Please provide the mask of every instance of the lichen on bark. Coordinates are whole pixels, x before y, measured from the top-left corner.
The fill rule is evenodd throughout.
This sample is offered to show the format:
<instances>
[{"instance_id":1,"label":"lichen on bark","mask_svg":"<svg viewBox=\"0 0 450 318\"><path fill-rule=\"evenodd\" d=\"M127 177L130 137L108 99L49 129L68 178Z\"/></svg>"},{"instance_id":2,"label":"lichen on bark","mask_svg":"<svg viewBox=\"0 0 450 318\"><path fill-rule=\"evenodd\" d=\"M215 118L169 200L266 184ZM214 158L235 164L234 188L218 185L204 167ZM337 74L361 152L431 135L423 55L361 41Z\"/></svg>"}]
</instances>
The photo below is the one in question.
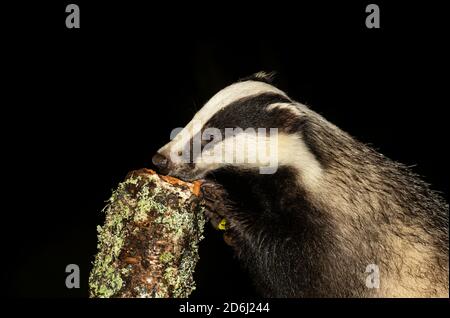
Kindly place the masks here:
<instances>
[{"instance_id":1,"label":"lichen on bark","mask_svg":"<svg viewBox=\"0 0 450 318\"><path fill-rule=\"evenodd\" d=\"M191 184L173 178L161 176L150 170L143 169L131 173L114 191L105 208L106 218L103 226L98 226L98 250L89 279L90 297L188 297L195 288L193 275L198 259L198 245L203 236L205 220L197 183Z\"/></svg>"}]
</instances>

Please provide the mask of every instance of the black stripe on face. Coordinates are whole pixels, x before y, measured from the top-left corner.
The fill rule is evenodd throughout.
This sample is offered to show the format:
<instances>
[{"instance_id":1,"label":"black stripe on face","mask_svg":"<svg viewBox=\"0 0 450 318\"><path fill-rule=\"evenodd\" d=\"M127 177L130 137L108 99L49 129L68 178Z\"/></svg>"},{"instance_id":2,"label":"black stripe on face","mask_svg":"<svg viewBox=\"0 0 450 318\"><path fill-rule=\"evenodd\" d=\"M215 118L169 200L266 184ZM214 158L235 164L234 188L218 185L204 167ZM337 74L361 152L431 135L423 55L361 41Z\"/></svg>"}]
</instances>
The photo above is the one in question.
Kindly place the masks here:
<instances>
[{"instance_id":1,"label":"black stripe on face","mask_svg":"<svg viewBox=\"0 0 450 318\"><path fill-rule=\"evenodd\" d=\"M205 125L203 129L211 127L220 129L222 131L226 128L234 128L238 127L243 129L250 128L276 128L283 129L286 125L287 117L292 117L291 113L284 111L280 111L274 110L269 112L264 109L270 105L276 103L291 103L292 101L285 96L274 93L265 93L257 95L251 96L240 99L230 104L212 116Z\"/></svg>"}]
</instances>

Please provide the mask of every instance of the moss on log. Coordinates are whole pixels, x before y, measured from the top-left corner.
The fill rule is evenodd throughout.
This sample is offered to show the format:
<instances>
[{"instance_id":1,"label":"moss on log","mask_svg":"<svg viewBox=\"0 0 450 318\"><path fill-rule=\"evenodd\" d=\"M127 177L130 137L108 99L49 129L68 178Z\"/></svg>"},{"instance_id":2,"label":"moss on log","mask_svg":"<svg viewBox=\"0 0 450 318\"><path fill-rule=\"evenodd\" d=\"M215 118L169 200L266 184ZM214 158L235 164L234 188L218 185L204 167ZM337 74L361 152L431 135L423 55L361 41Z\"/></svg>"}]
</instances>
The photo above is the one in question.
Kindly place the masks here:
<instances>
[{"instance_id":1,"label":"moss on log","mask_svg":"<svg viewBox=\"0 0 450 318\"><path fill-rule=\"evenodd\" d=\"M105 209L106 217L104 225L98 227L98 250L89 279L90 297L138 297L142 298L165 297L188 297L195 288L193 275L198 259L198 245L201 240L205 222L199 191L200 183L187 183L174 178L159 175L148 169L142 169L129 174L113 193Z\"/></svg>"}]
</instances>

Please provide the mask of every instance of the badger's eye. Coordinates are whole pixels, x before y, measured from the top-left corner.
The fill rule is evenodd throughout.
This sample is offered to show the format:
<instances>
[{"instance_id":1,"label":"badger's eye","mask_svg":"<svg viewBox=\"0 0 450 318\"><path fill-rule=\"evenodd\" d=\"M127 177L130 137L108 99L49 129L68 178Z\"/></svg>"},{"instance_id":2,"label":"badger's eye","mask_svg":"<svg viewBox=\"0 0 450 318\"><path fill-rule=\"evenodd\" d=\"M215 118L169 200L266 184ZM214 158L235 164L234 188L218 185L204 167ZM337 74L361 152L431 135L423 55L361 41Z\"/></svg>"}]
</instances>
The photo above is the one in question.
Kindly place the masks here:
<instances>
[{"instance_id":1,"label":"badger's eye","mask_svg":"<svg viewBox=\"0 0 450 318\"><path fill-rule=\"evenodd\" d=\"M183 155L183 151L179 150L181 151L178 151L177 155L178 153L178 156L182 156Z\"/></svg>"}]
</instances>

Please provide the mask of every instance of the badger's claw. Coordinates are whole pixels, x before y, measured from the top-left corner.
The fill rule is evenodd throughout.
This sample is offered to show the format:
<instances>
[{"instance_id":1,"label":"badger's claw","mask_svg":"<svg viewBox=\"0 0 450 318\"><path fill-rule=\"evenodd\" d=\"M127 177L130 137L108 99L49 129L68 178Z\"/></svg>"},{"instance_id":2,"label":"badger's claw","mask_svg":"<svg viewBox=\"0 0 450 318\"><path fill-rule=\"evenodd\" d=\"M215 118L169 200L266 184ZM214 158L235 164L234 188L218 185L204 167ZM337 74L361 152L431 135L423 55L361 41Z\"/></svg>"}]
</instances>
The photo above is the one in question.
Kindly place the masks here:
<instances>
[{"instance_id":1,"label":"badger's claw","mask_svg":"<svg viewBox=\"0 0 450 318\"><path fill-rule=\"evenodd\" d=\"M203 195L204 203L205 207L211 212L216 213L223 217L226 213L227 208L226 205L226 192L221 185L211 182L206 182L202 183L201 190Z\"/></svg>"},{"instance_id":2,"label":"badger's claw","mask_svg":"<svg viewBox=\"0 0 450 318\"><path fill-rule=\"evenodd\" d=\"M224 200L226 196L226 192L221 185L211 182L206 182L202 184L201 189L204 199L210 202L219 202Z\"/></svg>"},{"instance_id":3,"label":"badger's claw","mask_svg":"<svg viewBox=\"0 0 450 318\"><path fill-rule=\"evenodd\" d=\"M218 229L220 222L223 220L227 213L226 213L228 208L226 204L226 193L222 186L216 183L209 181L204 181L202 184L201 189L203 197L203 204L205 208L205 213L211 222L214 228Z\"/></svg>"},{"instance_id":4,"label":"badger's claw","mask_svg":"<svg viewBox=\"0 0 450 318\"><path fill-rule=\"evenodd\" d=\"M205 199L203 202L203 205L208 212L216 214L222 219L226 214L226 208L225 204L221 203L221 201L217 201Z\"/></svg>"},{"instance_id":5,"label":"badger's claw","mask_svg":"<svg viewBox=\"0 0 450 318\"><path fill-rule=\"evenodd\" d=\"M227 199L227 194L224 188L219 184L211 181L203 180L201 186L201 188L205 210L205 214L214 228L223 231L223 238L226 244L231 246L235 246L235 240L233 237L233 233L228 222L227 215L230 208L229 203Z\"/></svg>"}]
</instances>

